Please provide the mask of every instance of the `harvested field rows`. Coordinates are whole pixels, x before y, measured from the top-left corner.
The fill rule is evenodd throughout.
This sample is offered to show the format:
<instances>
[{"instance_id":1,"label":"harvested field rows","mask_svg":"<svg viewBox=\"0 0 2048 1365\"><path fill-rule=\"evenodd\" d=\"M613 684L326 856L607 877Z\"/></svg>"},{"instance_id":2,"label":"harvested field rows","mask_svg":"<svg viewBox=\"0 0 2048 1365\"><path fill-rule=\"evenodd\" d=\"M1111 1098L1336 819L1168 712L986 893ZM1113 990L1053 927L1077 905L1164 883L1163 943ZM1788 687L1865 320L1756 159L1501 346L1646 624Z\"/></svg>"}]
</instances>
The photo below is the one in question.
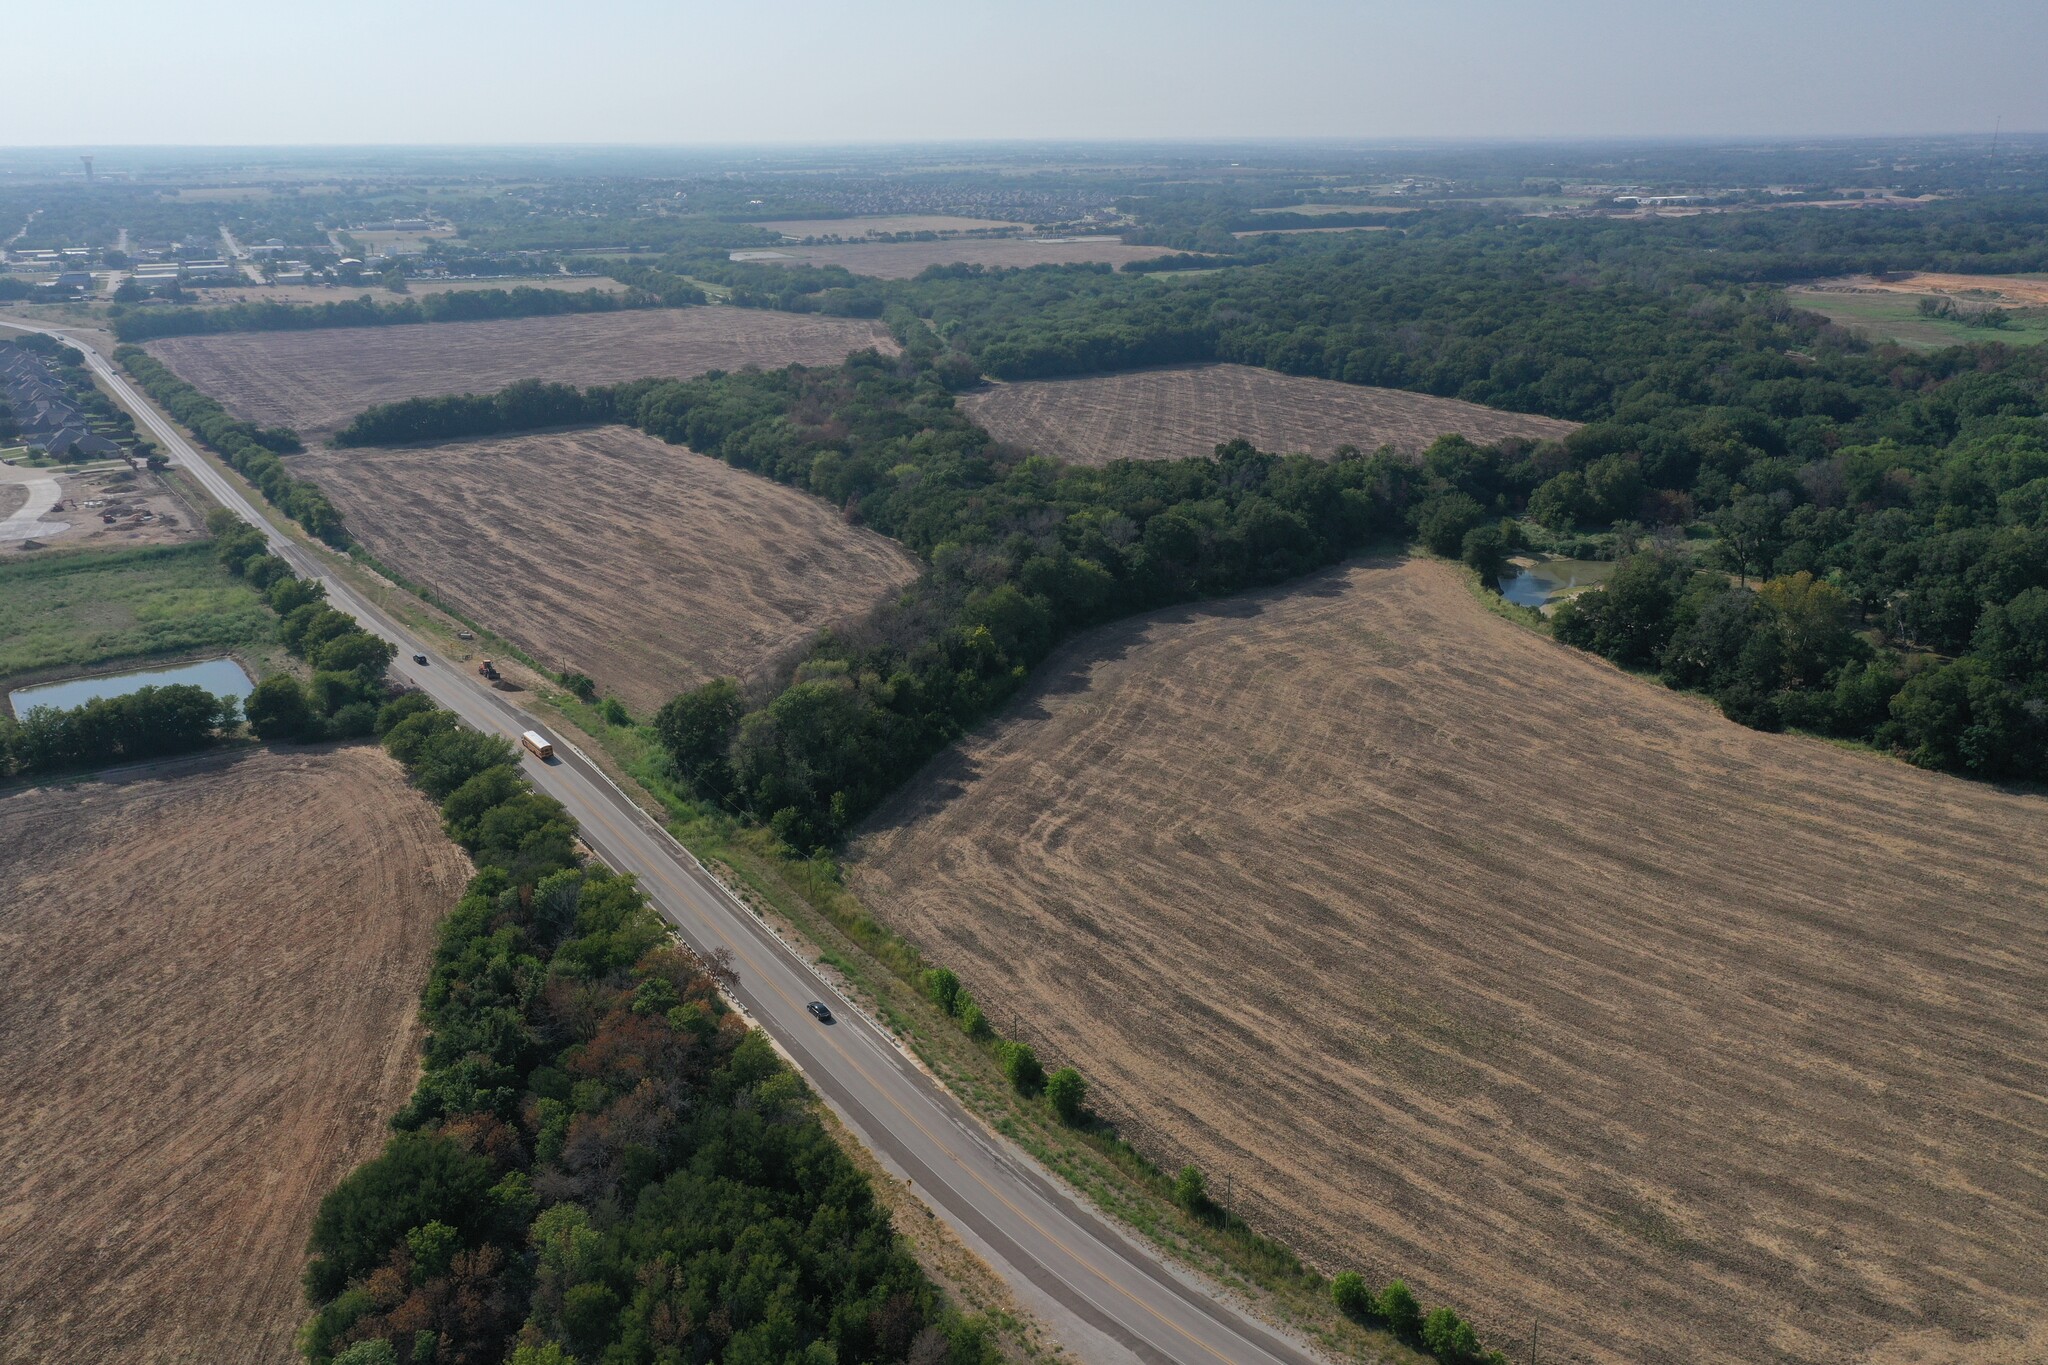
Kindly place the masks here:
<instances>
[{"instance_id":1,"label":"harvested field rows","mask_svg":"<svg viewBox=\"0 0 2048 1365\"><path fill-rule=\"evenodd\" d=\"M325 438L368 406L412 397L493 390L516 380L534 378L584 385L650 377L686 377L714 369L836 363L856 350L872 346L894 352L896 343L879 323L726 307L697 307L468 322L184 337L153 341L148 348L181 376L249 421L293 426L310 441Z\"/></svg>"},{"instance_id":2,"label":"harvested field rows","mask_svg":"<svg viewBox=\"0 0 2048 1365\"><path fill-rule=\"evenodd\" d=\"M732 258L765 264L841 266L855 274L886 279L910 279L935 264L976 264L991 268L1017 268L1043 264L1107 263L1113 266L1172 253L1166 247L1127 245L1115 238L1033 240L1028 238L985 239L963 238L933 241L795 245L735 252Z\"/></svg>"},{"instance_id":3,"label":"harvested field rows","mask_svg":"<svg viewBox=\"0 0 2048 1365\"><path fill-rule=\"evenodd\" d=\"M1164 368L1109 376L1000 384L962 399L964 410L999 439L1078 463L1102 465L1113 459L1175 459L1210 454L1217 444L1241 437L1267 452L1329 454L1345 443L1369 450L1385 445L1416 453L1439 436L1456 431L1483 445L1507 437L1538 439L1564 436L1577 427L1573 423L1421 394L1285 375L1245 365L1210 364Z\"/></svg>"},{"instance_id":4,"label":"harvested field rows","mask_svg":"<svg viewBox=\"0 0 2048 1365\"><path fill-rule=\"evenodd\" d=\"M341 1174L375 1150L417 1077L415 1012L440 917L456 900L468 862L443 836L434 810L405 787L397 764L372 747L320 752L246 752L159 765L128 775L0 795L0 1037L7 1041L8 1084L0 1088L0 1167L9 1173L0 1236L0 1361L275 1363L294 1358L304 1246L317 1203Z\"/></svg>"},{"instance_id":5,"label":"harvested field rows","mask_svg":"<svg viewBox=\"0 0 2048 1365\"><path fill-rule=\"evenodd\" d=\"M871 908L960 974L1002 1027L1095 1081L1094 1098L1166 1166L1196 1162L1239 1210L1335 1267L1398 1275L1468 1314L1496 1344L1523 1343L1539 1322L1545 1362L1932 1362L2041 1360L2048 1349L2048 857L2043 802L1804 739L1763 734L1487 614L1450 568L1414 562L1347 565L1285 590L1153 615L1086 636L1055 656L1009 715L940 759L860 839L852 879Z\"/></svg>"},{"instance_id":6,"label":"harvested field rows","mask_svg":"<svg viewBox=\"0 0 2048 1365\"><path fill-rule=\"evenodd\" d=\"M892 540L847 525L824 501L626 428L608 428L387 450L321 451L294 458L296 468L328 490L352 532L399 572L436 591L549 667L582 670L643 717L684 688L718 675L751 675L825 625L858 616L918 573L917 561Z\"/></svg>"}]
</instances>

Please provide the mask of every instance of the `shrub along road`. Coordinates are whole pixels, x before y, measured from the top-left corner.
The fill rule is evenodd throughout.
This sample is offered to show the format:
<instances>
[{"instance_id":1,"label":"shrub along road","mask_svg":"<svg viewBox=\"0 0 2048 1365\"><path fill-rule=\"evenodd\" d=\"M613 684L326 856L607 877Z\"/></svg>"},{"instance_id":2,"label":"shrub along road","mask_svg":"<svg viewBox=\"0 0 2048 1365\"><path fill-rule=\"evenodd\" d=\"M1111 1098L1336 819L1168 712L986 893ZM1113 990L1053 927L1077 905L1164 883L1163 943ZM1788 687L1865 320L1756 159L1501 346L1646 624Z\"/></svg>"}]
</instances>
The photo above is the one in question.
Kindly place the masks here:
<instances>
[{"instance_id":1,"label":"shrub along road","mask_svg":"<svg viewBox=\"0 0 2048 1365\"><path fill-rule=\"evenodd\" d=\"M616 870L638 874L650 900L700 955L726 950L738 975L734 1000L776 1043L892 1173L913 1181L919 1195L1010 1283L1021 1300L1082 1360L1176 1365L1213 1361L1239 1365L1305 1365L1317 1357L1225 1301L1218 1290L1162 1263L1152 1252L1100 1217L1023 1153L984 1130L884 1032L857 1009L844 1009L830 1027L813 1020L804 1005L830 992L802 958L780 941L597 769L565 744L552 764L525 758L524 773L537 789L562 802L599 858ZM423 649L296 544L276 534L269 520L223 477L105 360L87 348L88 362L178 464L189 470L218 501L270 534L273 549L301 575L325 582L329 605L351 614L407 657ZM445 665L406 670L411 681L470 726L515 741L533 722L467 673Z\"/></svg>"}]
</instances>

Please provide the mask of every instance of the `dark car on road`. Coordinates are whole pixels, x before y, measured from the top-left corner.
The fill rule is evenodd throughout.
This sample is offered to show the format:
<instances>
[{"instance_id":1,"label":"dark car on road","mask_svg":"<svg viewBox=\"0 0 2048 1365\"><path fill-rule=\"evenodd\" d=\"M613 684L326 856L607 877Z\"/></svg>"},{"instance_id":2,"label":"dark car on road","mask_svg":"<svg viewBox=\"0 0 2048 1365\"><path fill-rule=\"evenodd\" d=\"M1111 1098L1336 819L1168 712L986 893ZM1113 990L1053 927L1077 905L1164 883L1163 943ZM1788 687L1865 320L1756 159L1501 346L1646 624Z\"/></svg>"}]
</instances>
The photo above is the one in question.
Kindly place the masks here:
<instances>
[{"instance_id":1,"label":"dark car on road","mask_svg":"<svg viewBox=\"0 0 2048 1365\"><path fill-rule=\"evenodd\" d=\"M428 657L422 653L416 653L412 655L412 659L415 664L424 666L428 664Z\"/></svg>"},{"instance_id":2,"label":"dark car on road","mask_svg":"<svg viewBox=\"0 0 2048 1365\"><path fill-rule=\"evenodd\" d=\"M828 1024L833 1022L833 1015L826 1005L818 1001L811 1001L806 1005L807 1010L820 1021Z\"/></svg>"}]
</instances>

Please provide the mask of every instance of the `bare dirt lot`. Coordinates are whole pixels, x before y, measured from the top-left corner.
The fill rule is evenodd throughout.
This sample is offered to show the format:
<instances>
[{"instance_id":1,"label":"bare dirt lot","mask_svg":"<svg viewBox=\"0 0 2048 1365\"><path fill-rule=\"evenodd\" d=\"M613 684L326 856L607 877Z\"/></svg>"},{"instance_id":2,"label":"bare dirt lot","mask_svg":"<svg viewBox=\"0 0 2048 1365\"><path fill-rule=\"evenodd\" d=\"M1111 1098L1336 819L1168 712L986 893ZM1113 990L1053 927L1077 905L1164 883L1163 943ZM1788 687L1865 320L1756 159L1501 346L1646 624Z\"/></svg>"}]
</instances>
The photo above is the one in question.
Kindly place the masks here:
<instances>
[{"instance_id":1,"label":"bare dirt lot","mask_svg":"<svg viewBox=\"0 0 2048 1365\"><path fill-rule=\"evenodd\" d=\"M41 549L104 549L178 543L204 534L190 507L154 473L105 464L79 468L0 465L0 559L30 555Z\"/></svg>"},{"instance_id":2,"label":"bare dirt lot","mask_svg":"<svg viewBox=\"0 0 2048 1365\"><path fill-rule=\"evenodd\" d=\"M1410 392L1298 377L1242 365L1214 364L1171 367L1109 376L999 384L961 399L964 410L999 439L1079 463L1102 464L1112 459L1174 459L1211 454L1216 445L1242 436L1263 451L1328 455L1346 443L1371 451L1384 444L1415 453L1443 434L1458 432L1481 444L1512 436L1538 439L1563 436L1576 428L1574 423Z\"/></svg>"},{"instance_id":3,"label":"bare dirt lot","mask_svg":"<svg viewBox=\"0 0 2048 1365\"><path fill-rule=\"evenodd\" d=\"M352 532L394 569L437 592L550 668L585 671L642 717L683 689L714 676L753 674L827 624L857 616L917 574L917 561L892 540L849 526L824 501L626 428L615 427L389 450L324 451L295 458L295 465L330 493Z\"/></svg>"},{"instance_id":4,"label":"bare dirt lot","mask_svg":"<svg viewBox=\"0 0 2048 1365\"><path fill-rule=\"evenodd\" d=\"M409 397L489 391L519 379L538 378L584 385L653 376L684 377L715 369L834 363L870 345L893 352L896 344L880 323L728 307L698 307L453 323L184 337L153 341L148 348L184 378L250 421L293 426L311 442L329 435L366 407Z\"/></svg>"},{"instance_id":5,"label":"bare dirt lot","mask_svg":"<svg viewBox=\"0 0 2048 1365\"><path fill-rule=\"evenodd\" d=\"M732 258L765 264L841 266L856 274L887 279L909 279L935 264L973 263L992 268L1025 267L1042 264L1106 263L1116 265L1172 253L1168 247L1127 245L1110 236L1073 239L991 239L959 238L933 241L795 245L737 251Z\"/></svg>"},{"instance_id":6,"label":"bare dirt lot","mask_svg":"<svg viewBox=\"0 0 2048 1365\"><path fill-rule=\"evenodd\" d=\"M1059 652L1010 714L937 761L863 832L852 877L870 907L960 974L1002 1028L1090 1077L1098 1103L1168 1168L1194 1161L1235 1208L1336 1268L1397 1275L1468 1314L1496 1346L1540 1336L1544 1362L2019 1362L2048 1347L2048 920L2048 803L1797 737L1766 735L1488 614L1447 566L1355 563L1296 586L1109 626Z\"/></svg>"},{"instance_id":7,"label":"bare dirt lot","mask_svg":"<svg viewBox=\"0 0 2048 1365\"><path fill-rule=\"evenodd\" d=\"M468 862L444 837L431 806L405 788L398 765L372 747L325 751L247 751L157 765L128 775L0 795L0 1037L6 1040L8 1084L0 1088L0 1163L9 1174L0 1228L0 1360L275 1364L294 1357L304 1245L318 1201L342 1173L375 1150L417 1077L415 1012L439 920L460 893Z\"/></svg>"},{"instance_id":8,"label":"bare dirt lot","mask_svg":"<svg viewBox=\"0 0 2048 1365\"><path fill-rule=\"evenodd\" d=\"M1974 275L1925 272L1903 272L1880 279L1867 275L1849 276L1817 281L1803 287L1810 290L1858 293L1882 293L1927 296L1950 296L1968 301L2020 306L2048 306L2048 275Z\"/></svg>"}]
</instances>

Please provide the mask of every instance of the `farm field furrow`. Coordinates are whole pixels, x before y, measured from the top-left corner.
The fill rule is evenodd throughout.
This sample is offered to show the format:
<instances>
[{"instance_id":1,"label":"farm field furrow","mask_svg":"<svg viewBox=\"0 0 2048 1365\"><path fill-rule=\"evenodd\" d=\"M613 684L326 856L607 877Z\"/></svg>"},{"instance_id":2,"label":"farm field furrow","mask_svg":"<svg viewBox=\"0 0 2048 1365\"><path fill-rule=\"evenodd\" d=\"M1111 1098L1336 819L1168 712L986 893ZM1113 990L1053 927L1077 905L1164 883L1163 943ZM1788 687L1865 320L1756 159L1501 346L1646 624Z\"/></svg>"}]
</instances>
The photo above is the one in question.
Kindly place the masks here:
<instances>
[{"instance_id":1,"label":"farm field furrow","mask_svg":"<svg viewBox=\"0 0 2048 1365\"><path fill-rule=\"evenodd\" d=\"M764 264L794 266L841 266L854 274L887 279L912 279L933 264L974 264L994 269L1019 268L1045 264L1122 264L1172 253L1169 247L1127 245L1115 237L1035 240L1028 238L977 239L969 238L906 242L853 242L842 244L787 245L737 251L732 258Z\"/></svg>"},{"instance_id":2,"label":"farm field furrow","mask_svg":"<svg viewBox=\"0 0 2048 1365\"><path fill-rule=\"evenodd\" d=\"M366 407L412 397L494 390L516 380L533 378L584 385L657 377L687 377L712 369L775 368L792 364L834 364L860 348L897 349L887 330L878 323L731 307L695 307L465 322L181 337L151 342L148 348L188 382L209 393L246 421L295 427L310 443L330 435Z\"/></svg>"},{"instance_id":3,"label":"farm field furrow","mask_svg":"<svg viewBox=\"0 0 2048 1365\"><path fill-rule=\"evenodd\" d=\"M1263 451L1328 455L1346 443L1369 451L1385 444L1413 454L1443 434L1460 433L1483 445L1508 437L1559 438L1577 429L1574 423L1422 394L1301 377L1235 364L1202 364L1095 377L1000 384L962 398L962 408L999 439L1079 463L1101 465L1113 459L1175 459L1210 454L1216 445L1242 436Z\"/></svg>"},{"instance_id":4,"label":"farm field furrow","mask_svg":"<svg viewBox=\"0 0 2048 1365\"><path fill-rule=\"evenodd\" d=\"M298 1280L317 1202L342 1174L379 1147L418 1074L416 1011L439 920L461 892L469 862L442 834L436 811L406 787L397 764L373 747L320 751L249 751L167 763L63 786L0 793L0 1036L6 1039L9 1083L0 1094L0 1161L10 1176L0 1221L0 1361L273 1363L289 1359L305 1311Z\"/></svg>"},{"instance_id":5,"label":"farm field furrow","mask_svg":"<svg viewBox=\"0 0 2048 1365\"><path fill-rule=\"evenodd\" d=\"M851 882L876 914L960 974L1002 1030L1091 1078L1091 1099L1166 1167L1194 1162L1231 1206L1333 1269L1406 1276L1427 1301L1449 1301L1502 1347L1539 1333L1546 1362L2019 1362L2048 1347L2048 1169L2048 858L2042 797L1956 780L1804 738L1764 734L1486 613L1454 570L1429 562L1357 562L1286 588L1152 615L1091 633L1054 655L1010 712L937 760L861 833Z\"/></svg>"},{"instance_id":6,"label":"farm field furrow","mask_svg":"<svg viewBox=\"0 0 2048 1365\"><path fill-rule=\"evenodd\" d=\"M750 676L824 626L858 616L917 575L918 563L900 545L848 524L824 501L624 427L605 428L382 450L324 450L293 458L297 469L329 492L352 532L392 568L441 595L551 668L581 670L642 717L683 689L717 675Z\"/></svg>"}]
</instances>

